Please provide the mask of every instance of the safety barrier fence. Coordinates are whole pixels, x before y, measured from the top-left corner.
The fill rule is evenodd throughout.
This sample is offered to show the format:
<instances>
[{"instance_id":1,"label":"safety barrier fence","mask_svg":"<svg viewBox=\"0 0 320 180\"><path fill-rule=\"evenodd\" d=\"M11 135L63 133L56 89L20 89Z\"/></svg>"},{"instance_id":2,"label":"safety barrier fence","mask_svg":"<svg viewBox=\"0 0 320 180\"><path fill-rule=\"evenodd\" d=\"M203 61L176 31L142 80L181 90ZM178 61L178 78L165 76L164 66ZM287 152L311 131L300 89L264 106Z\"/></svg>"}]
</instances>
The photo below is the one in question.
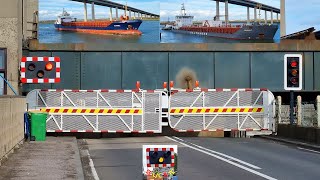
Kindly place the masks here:
<instances>
[{"instance_id":1,"label":"safety barrier fence","mask_svg":"<svg viewBox=\"0 0 320 180\"><path fill-rule=\"evenodd\" d=\"M180 132L205 131L251 131L272 130L274 129L273 106L274 98L271 92L265 89L197 89L193 90L172 90L172 92L169 100L170 114L169 118L170 126Z\"/></svg>"},{"instance_id":2,"label":"safety barrier fence","mask_svg":"<svg viewBox=\"0 0 320 180\"><path fill-rule=\"evenodd\" d=\"M49 113L47 121L47 132L96 132L119 133L162 133L162 119L167 117L169 126L175 130L181 132L214 131L275 131L274 106L274 97L272 93L266 89L201 89L197 87L193 89L175 89L170 82L170 90L168 91L165 82L164 89L158 90L144 90L140 89L140 85L134 90L33 90L27 95L27 99L29 110L38 110Z\"/></svg>"},{"instance_id":3,"label":"safety barrier fence","mask_svg":"<svg viewBox=\"0 0 320 180\"><path fill-rule=\"evenodd\" d=\"M27 98L30 110L38 110L49 113L47 121L47 132L101 132L146 133L160 133L162 128L161 123L161 98L162 92L152 90L148 91L142 90L33 90L28 94Z\"/></svg>"}]
</instances>

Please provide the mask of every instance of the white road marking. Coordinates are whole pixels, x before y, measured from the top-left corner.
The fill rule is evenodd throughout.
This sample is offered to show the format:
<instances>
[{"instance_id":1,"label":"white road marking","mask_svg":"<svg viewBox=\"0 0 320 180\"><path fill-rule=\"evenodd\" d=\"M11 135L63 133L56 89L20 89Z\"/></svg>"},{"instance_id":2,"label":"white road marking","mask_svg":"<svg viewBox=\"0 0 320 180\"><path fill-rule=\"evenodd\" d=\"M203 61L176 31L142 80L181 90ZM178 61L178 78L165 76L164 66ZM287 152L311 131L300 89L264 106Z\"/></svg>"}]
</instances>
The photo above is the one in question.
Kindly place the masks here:
<instances>
[{"instance_id":1,"label":"white road marking","mask_svg":"<svg viewBox=\"0 0 320 180\"><path fill-rule=\"evenodd\" d=\"M166 138L167 138L173 141L181 144L182 145L190 148L203 153L216 158L223 161L240 168L247 171L264 178L270 180L278 180L274 178L259 172L255 170L249 168L242 165L229 160L214 154L192 146L184 143L172 138L166 136Z\"/></svg>"},{"instance_id":2,"label":"white road marking","mask_svg":"<svg viewBox=\"0 0 320 180\"><path fill-rule=\"evenodd\" d=\"M209 149L206 148L189 142L187 142L194 146L201 149L205 150L218 155L228 158L228 160L232 160L247 166L255 169L262 169L259 167L254 165L241 160L236 158L222 153ZM185 141L184 140L177 137L172 137L181 141Z\"/></svg>"},{"instance_id":3,"label":"white road marking","mask_svg":"<svg viewBox=\"0 0 320 180\"><path fill-rule=\"evenodd\" d=\"M300 147L296 147L299 149L308 151L320 154L320 152L318 151L313 150L309 149L307 149Z\"/></svg>"},{"instance_id":4,"label":"white road marking","mask_svg":"<svg viewBox=\"0 0 320 180\"><path fill-rule=\"evenodd\" d=\"M99 179L98 175L94 166L93 160L92 160L88 150L87 151L86 149L89 160L89 164L91 168L92 173L95 180L99 180Z\"/></svg>"}]
</instances>

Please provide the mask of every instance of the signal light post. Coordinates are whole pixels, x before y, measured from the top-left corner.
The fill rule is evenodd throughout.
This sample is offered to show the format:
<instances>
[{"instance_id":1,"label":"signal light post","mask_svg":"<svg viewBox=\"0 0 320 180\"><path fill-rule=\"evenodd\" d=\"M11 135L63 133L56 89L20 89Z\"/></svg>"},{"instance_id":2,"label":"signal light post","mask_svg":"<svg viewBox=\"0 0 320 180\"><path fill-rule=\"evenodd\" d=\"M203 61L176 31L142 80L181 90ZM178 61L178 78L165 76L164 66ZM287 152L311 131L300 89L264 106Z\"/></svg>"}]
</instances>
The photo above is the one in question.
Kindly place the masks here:
<instances>
[{"instance_id":1,"label":"signal light post","mask_svg":"<svg viewBox=\"0 0 320 180\"><path fill-rule=\"evenodd\" d=\"M293 124L294 122L293 111L294 113L294 91L297 90L302 90L302 55L300 54L286 54L284 57L284 89L290 91L290 123Z\"/></svg>"}]
</instances>

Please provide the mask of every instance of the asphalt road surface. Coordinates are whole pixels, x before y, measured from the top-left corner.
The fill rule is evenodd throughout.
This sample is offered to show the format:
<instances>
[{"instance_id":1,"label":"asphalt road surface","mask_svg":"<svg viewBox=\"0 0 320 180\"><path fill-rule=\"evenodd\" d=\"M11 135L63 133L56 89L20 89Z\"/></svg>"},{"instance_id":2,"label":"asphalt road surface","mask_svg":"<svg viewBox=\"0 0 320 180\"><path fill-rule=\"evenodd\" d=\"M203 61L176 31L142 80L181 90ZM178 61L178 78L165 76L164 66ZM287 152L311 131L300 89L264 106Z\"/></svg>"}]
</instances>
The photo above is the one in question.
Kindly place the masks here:
<instances>
[{"instance_id":1,"label":"asphalt road surface","mask_svg":"<svg viewBox=\"0 0 320 180\"><path fill-rule=\"evenodd\" d=\"M136 137L132 138L90 139L86 140L93 163L92 171L96 171L96 179L109 180L117 179L118 180L142 180L142 145L155 145L164 144L178 145L178 180L203 180L207 179L214 180L222 180L226 179L235 180L262 179L307 180L320 179L320 152L304 149L299 147L291 146L268 140L255 138L247 139L225 138L200 138L196 137L192 138L162 137Z\"/></svg>"}]
</instances>

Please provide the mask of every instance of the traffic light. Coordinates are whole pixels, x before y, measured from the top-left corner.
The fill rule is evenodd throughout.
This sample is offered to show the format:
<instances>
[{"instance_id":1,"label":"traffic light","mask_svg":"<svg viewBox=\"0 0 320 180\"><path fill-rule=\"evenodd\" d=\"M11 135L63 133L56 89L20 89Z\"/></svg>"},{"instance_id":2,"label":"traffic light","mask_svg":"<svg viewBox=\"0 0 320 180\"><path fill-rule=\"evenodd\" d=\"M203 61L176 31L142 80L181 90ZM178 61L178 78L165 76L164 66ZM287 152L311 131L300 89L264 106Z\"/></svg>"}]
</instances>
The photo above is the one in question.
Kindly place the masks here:
<instances>
[{"instance_id":1,"label":"traffic light","mask_svg":"<svg viewBox=\"0 0 320 180\"><path fill-rule=\"evenodd\" d=\"M60 81L60 58L58 57L23 57L21 61L21 82L24 83L59 83Z\"/></svg>"},{"instance_id":2,"label":"traffic light","mask_svg":"<svg viewBox=\"0 0 320 180\"><path fill-rule=\"evenodd\" d=\"M173 167L174 165L174 148L147 148L146 151L147 151L148 167Z\"/></svg>"},{"instance_id":3,"label":"traffic light","mask_svg":"<svg viewBox=\"0 0 320 180\"><path fill-rule=\"evenodd\" d=\"M296 54L286 54L284 58L284 89L287 90L302 90L302 55Z\"/></svg>"}]
</instances>

